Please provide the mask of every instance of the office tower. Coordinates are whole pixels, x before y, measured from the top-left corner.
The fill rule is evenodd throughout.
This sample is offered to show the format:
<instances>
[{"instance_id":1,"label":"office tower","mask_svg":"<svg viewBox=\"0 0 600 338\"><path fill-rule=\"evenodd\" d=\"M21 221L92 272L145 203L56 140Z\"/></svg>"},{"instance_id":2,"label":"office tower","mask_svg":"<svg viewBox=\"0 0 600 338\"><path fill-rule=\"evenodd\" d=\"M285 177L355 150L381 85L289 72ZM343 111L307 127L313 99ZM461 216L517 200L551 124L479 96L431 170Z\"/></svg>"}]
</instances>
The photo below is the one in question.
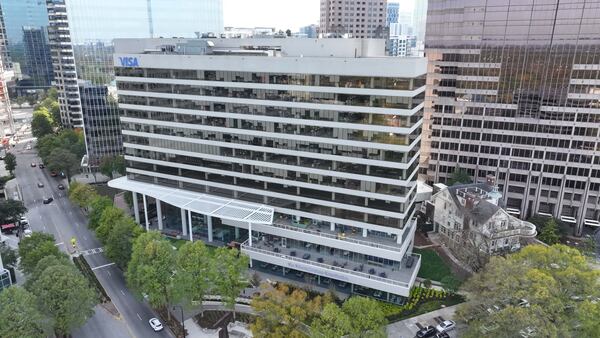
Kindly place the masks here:
<instances>
[{"instance_id":1,"label":"office tower","mask_svg":"<svg viewBox=\"0 0 600 338\"><path fill-rule=\"evenodd\" d=\"M514 6L502 1L470 1L469 6L457 1L434 0L429 2L426 45L429 64L422 172L429 182L446 182L456 168L464 168L475 181L483 181L487 175L496 175L500 190L505 197L508 211L524 219L536 214L553 216L572 226L576 235L599 225L600 158L598 135L600 118L598 81L600 58L600 1L573 0L568 3L552 0L539 4L528 1Z\"/></svg>"},{"instance_id":2,"label":"office tower","mask_svg":"<svg viewBox=\"0 0 600 338\"><path fill-rule=\"evenodd\" d=\"M387 0L367 0L363 1L345 0L321 0L320 5L320 32L324 34L330 34L337 36L348 34L356 38L387 38L386 23Z\"/></svg>"},{"instance_id":3,"label":"office tower","mask_svg":"<svg viewBox=\"0 0 600 338\"><path fill-rule=\"evenodd\" d=\"M55 68L56 83L59 93L59 100L63 125L72 128L84 128L86 140L93 144L87 144L87 158L84 162L92 168L97 167L103 156L114 156L122 153L122 147L117 147L109 139L120 131L117 109L112 104L98 111L108 115L101 118L105 122L115 122L111 125L105 125L87 135L86 124L86 112L95 111L82 109L82 99L78 80L86 81L93 86L86 87L92 97L114 93L113 52L112 40L116 38L181 37L192 37L196 35L209 32L217 34L223 32L222 0L191 1L187 0L132 0L128 1L114 0L47 0L48 12L50 23L49 32ZM102 102L109 102L115 99L108 96ZM98 116L89 116L95 122ZM91 90L99 90L92 95Z\"/></svg>"},{"instance_id":4,"label":"office tower","mask_svg":"<svg viewBox=\"0 0 600 338\"><path fill-rule=\"evenodd\" d=\"M8 63L7 57L9 58L6 46L5 32L2 20L0 20L0 136L3 140L7 136L14 134L14 124L12 116L12 112L7 87L7 82L13 80L14 76L14 72L10 66L5 66L5 62ZM0 19L2 16L0 12Z\"/></svg>"},{"instance_id":5,"label":"office tower","mask_svg":"<svg viewBox=\"0 0 600 338\"><path fill-rule=\"evenodd\" d=\"M312 24L307 26L301 27L298 32L308 38L318 38L319 26L315 24Z\"/></svg>"},{"instance_id":6,"label":"office tower","mask_svg":"<svg viewBox=\"0 0 600 338\"><path fill-rule=\"evenodd\" d=\"M1 3L0 6L0 59L4 60L3 66L7 69L11 69L10 62L6 29L4 21L4 14Z\"/></svg>"},{"instance_id":7,"label":"office tower","mask_svg":"<svg viewBox=\"0 0 600 338\"><path fill-rule=\"evenodd\" d=\"M42 27L23 27L24 58L25 62L21 71L29 76L31 83L34 87L49 87L53 78L53 74L52 61L46 33L46 28Z\"/></svg>"},{"instance_id":8,"label":"office tower","mask_svg":"<svg viewBox=\"0 0 600 338\"><path fill-rule=\"evenodd\" d=\"M384 40L340 39L131 39L115 41L115 62L127 175L109 182L109 186L134 192L134 215L148 227L151 223L167 234L222 244L238 241L242 251L251 257L255 268L336 287L392 301L407 297L420 264L420 257L411 253L415 228L414 213L426 67L425 58L393 58L384 56ZM143 214L141 218L138 200L143 200Z\"/></svg>"},{"instance_id":9,"label":"office tower","mask_svg":"<svg viewBox=\"0 0 600 338\"><path fill-rule=\"evenodd\" d=\"M399 35L390 35L390 36L387 42L388 46L388 54L391 56L401 57L412 56L416 45L416 36L403 35Z\"/></svg>"},{"instance_id":10,"label":"office tower","mask_svg":"<svg viewBox=\"0 0 600 338\"><path fill-rule=\"evenodd\" d=\"M389 27L391 23L398 23L400 7L400 3L395 3L391 2L387 4L387 9L386 26Z\"/></svg>"},{"instance_id":11,"label":"office tower","mask_svg":"<svg viewBox=\"0 0 600 338\"><path fill-rule=\"evenodd\" d=\"M412 23L412 28L413 30L412 34L416 36L417 41L422 43L425 41L426 25L427 12L428 0L413 0Z\"/></svg>"}]
</instances>

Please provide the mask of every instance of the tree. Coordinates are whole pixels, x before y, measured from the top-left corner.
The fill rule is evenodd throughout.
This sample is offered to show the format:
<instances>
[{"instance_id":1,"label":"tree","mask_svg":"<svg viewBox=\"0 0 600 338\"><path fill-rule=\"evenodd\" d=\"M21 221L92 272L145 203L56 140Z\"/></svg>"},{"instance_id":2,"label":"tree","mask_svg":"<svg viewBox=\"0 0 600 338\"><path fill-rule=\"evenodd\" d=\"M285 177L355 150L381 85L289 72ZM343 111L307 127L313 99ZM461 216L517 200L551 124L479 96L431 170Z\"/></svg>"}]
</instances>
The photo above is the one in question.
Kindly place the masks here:
<instances>
[{"instance_id":1,"label":"tree","mask_svg":"<svg viewBox=\"0 0 600 338\"><path fill-rule=\"evenodd\" d=\"M113 206L113 203L111 199L105 196L96 195L90 202L89 207L90 209L88 227L95 230L100 224L100 221L102 214L106 208Z\"/></svg>"},{"instance_id":2,"label":"tree","mask_svg":"<svg viewBox=\"0 0 600 338\"><path fill-rule=\"evenodd\" d=\"M69 334L71 330L84 324L94 313L94 308L98 300L96 290L91 287L83 275L77 271L73 265L55 265L45 269L40 277L33 283L32 292L37 295L39 301L44 312L54 320L54 329L60 335L65 335Z\"/></svg>"},{"instance_id":3,"label":"tree","mask_svg":"<svg viewBox=\"0 0 600 338\"><path fill-rule=\"evenodd\" d=\"M25 238L20 241L18 250L20 258L20 268L27 274L32 273L40 260L47 256L64 257L64 253L61 252L55 244L54 236L39 232L33 232L31 236Z\"/></svg>"},{"instance_id":4,"label":"tree","mask_svg":"<svg viewBox=\"0 0 600 338\"><path fill-rule=\"evenodd\" d=\"M215 274L220 277L215 280L216 289L221 297L224 305L234 310L234 319L235 317L235 308L236 298L240 296L241 291L248 286L247 273L249 261L248 256L242 254L236 249L232 249L224 247L220 247L214 252L215 260L219 264L215 264Z\"/></svg>"},{"instance_id":5,"label":"tree","mask_svg":"<svg viewBox=\"0 0 600 338\"><path fill-rule=\"evenodd\" d=\"M17 265L17 259L18 259L16 250L15 250L8 246L9 245L5 242L0 242L0 255L2 259L4 266L12 267L16 267Z\"/></svg>"},{"instance_id":6,"label":"tree","mask_svg":"<svg viewBox=\"0 0 600 338\"><path fill-rule=\"evenodd\" d=\"M0 200L0 221L4 223L1 224L13 223L19 220L27 211L27 209L22 201L9 199L7 200Z\"/></svg>"},{"instance_id":7,"label":"tree","mask_svg":"<svg viewBox=\"0 0 600 338\"><path fill-rule=\"evenodd\" d=\"M314 320L311 326L312 337L337 338L347 336L352 330L352 320L348 315L344 313L338 305L334 303L330 303L326 305L318 318Z\"/></svg>"},{"instance_id":8,"label":"tree","mask_svg":"<svg viewBox=\"0 0 600 338\"><path fill-rule=\"evenodd\" d=\"M290 37L292 34L291 30L289 29L288 28L285 32L286 36Z\"/></svg>"},{"instance_id":9,"label":"tree","mask_svg":"<svg viewBox=\"0 0 600 338\"><path fill-rule=\"evenodd\" d=\"M184 306L191 307L194 301L199 301L200 304L212 285L212 281L216 279L213 268L215 264L221 264L214 260L210 252L201 240L194 242L188 242L179 248L176 261L176 274L173 281L174 299L178 302L182 302Z\"/></svg>"},{"instance_id":10,"label":"tree","mask_svg":"<svg viewBox=\"0 0 600 338\"><path fill-rule=\"evenodd\" d=\"M588 236L582 243L580 250L581 251L583 255L594 257L596 253L597 249L597 245L596 241L593 236Z\"/></svg>"},{"instance_id":11,"label":"tree","mask_svg":"<svg viewBox=\"0 0 600 338\"><path fill-rule=\"evenodd\" d=\"M26 101L26 99L24 97L20 96L19 97L18 96L14 102L19 106L20 109L22 106Z\"/></svg>"},{"instance_id":12,"label":"tree","mask_svg":"<svg viewBox=\"0 0 600 338\"><path fill-rule=\"evenodd\" d=\"M469 297L469 301L461 305L457 312L458 319L470 323L463 337L496 337L519 336L521 330L533 329L537 331L536 336L545 337L557 337L578 336L580 331L593 330L596 325L585 320L575 321L576 315L592 304L591 300L600 298L600 272L589 266L585 258L578 250L562 245L545 246L541 245L529 245L519 252L503 257L493 257L483 270L473 275L463 286ZM528 306L519 306L522 299L527 300Z\"/></svg>"},{"instance_id":13,"label":"tree","mask_svg":"<svg viewBox=\"0 0 600 338\"><path fill-rule=\"evenodd\" d=\"M137 237L145 231L131 218L126 216L121 218L112 226L112 230L109 232L105 247L105 251L106 255L110 260L115 262L120 268L125 269L131 258L133 243Z\"/></svg>"},{"instance_id":14,"label":"tree","mask_svg":"<svg viewBox=\"0 0 600 338\"><path fill-rule=\"evenodd\" d=\"M115 171L121 175L125 175L125 161L123 156L106 156L101 159L100 167L99 168L101 173L106 176L110 177L111 179L114 178Z\"/></svg>"},{"instance_id":15,"label":"tree","mask_svg":"<svg viewBox=\"0 0 600 338\"><path fill-rule=\"evenodd\" d=\"M350 333L350 337L386 337L385 326L387 323L382 309L377 301L371 298L354 296L345 301L342 306L342 310L350 318L352 318L352 330Z\"/></svg>"},{"instance_id":16,"label":"tree","mask_svg":"<svg viewBox=\"0 0 600 338\"><path fill-rule=\"evenodd\" d=\"M457 167L456 167L451 175L451 176L448 181L448 185L451 186L457 184L468 184L472 182L470 176L467 171L461 168Z\"/></svg>"},{"instance_id":17,"label":"tree","mask_svg":"<svg viewBox=\"0 0 600 338\"><path fill-rule=\"evenodd\" d=\"M52 123L50 119L50 113L46 108L39 110L34 112L31 124L32 135L37 138L40 138L47 135L52 134L54 130L53 131Z\"/></svg>"},{"instance_id":18,"label":"tree","mask_svg":"<svg viewBox=\"0 0 600 338\"><path fill-rule=\"evenodd\" d=\"M84 184L76 182L70 183L68 195L70 200L81 208L88 208L91 204L92 200L93 200L98 196L94 188L88 184Z\"/></svg>"},{"instance_id":19,"label":"tree","mask_svg":"<svg viewBox=\"0 0 600 338\"><path fill-rule=\"evenodd\" d=\"M154 307L169 307L172 299L172 277L174 272L175 256L175 252L171 244L157 231L151 231L140 235L134 242L131 258L127 268L126 277L128 284L136 293L146 295L149 303Z\"/></svg>"},{"instance_id":20,"label":"tree","mask_svg":"<svg viewBox=\"0 0 600 338\"><path fill-rule=\"evenodd\" d=\"M452 293L456 293L458 290L460 286L461 282L457 279L450 275L446 275L448 276L443 277L440 282L441 282L442 286L447 292Z\"/></svg>"},{"instance_id":21,"label":"tree","mask_svg":"<svg viewBox=\"0 0 600 338\"><path fill-rule=\"evenodd\" d=\"M103 244L106 244L109 236L115 224L123 219L125 216L124 212L120 209L114 206L110 206L105 208L101 216L99 224L95 231L98 238Z\"/></svg>"},{"instance_id":22,"label":"tree","mask_svg":"<svg viewBox=\"0 0 600 338\"><path fill-rule=\"evenodd\" d=\"M15 155L11 153L7 153L4 158L5 165L6 171L7 169L10 173L12 175L17 165L16 157Z\"/></svg>"},{"instance_id":23,"label":"tree","mask_svg":"<svg viewBox=\"0 0 600 338\"><path fill-rule=\"evenodd\" d=\"M47 337L51 330L51 322L41 313L37 307L37 301L35 296L19 286L14 286L0 292L0 337L17 337L42 338Z\"/></svg>"},{"instance_id":24,"label":"tree","mask_svg":"<svg viewBox=\"0 0 600 338\"><path fill-rule=\"evenodd\" d=\"M66 255L60 256L48 256L40 259L34 269L28 274L27 279L25 283L25 288L28 290L33 291L33 285L43 274L46 269L51 266L60 266L64 265L69 266L71 265L70 257L69 259Z\"/></svg>"},{"instance_id":25,"label":"tree","mask_svg":"<svg viewBox=\"0 0 600 338\"><path fill-rule=\"evenodd\" d=\"M72 174L78 170L80 166L80 160L72 153L64 149L58 148L53 150L48 157L47 161L47 165L50 170L63 172L66 176L68 181L70 182Z\"/></svg>"},{"instance_id":26,"label":"tree","mask_svg":"<svg viewBox=\"0 0 600 338\"><path fill-rule=\"evenodd\" d=\"M549 245L557 244L560 240L560 236L558 232L558 226L554 218L550 218L545 224L541 231L538 235L538 239L545 243Z\"/></svg>"},{"instance_id":27,"label":"tree","mask_svg":"<svg viewBox=\"0 0 600 338\"><path fill-rule=\"evenodd\" d=\"M304 325L311 322L317 317L323 308L324 304L331 302L331 299L319 296L310 299L306 291L299 289L292 289L286 285L280 282L275 289L267 284L261 285L264 291L261 296L253 298L251 305L254 310L258 315L254 323L250 325L253 335L257 337L273 338L278 337L306 337Z\"/></svg>"}]
</instances>

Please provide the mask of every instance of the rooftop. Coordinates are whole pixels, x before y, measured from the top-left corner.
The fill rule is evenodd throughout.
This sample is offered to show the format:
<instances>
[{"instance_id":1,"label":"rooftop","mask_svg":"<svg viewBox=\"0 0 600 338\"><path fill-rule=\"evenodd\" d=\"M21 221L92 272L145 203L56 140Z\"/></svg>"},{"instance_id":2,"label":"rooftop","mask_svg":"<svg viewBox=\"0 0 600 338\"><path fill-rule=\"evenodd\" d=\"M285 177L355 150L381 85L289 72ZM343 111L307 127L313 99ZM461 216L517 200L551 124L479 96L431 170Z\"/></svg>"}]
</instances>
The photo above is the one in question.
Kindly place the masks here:
<instances>
[{"instance_id":1,"label":"rooftop","mask_svg":"<svg viewBox=\"0 0 600 338\"><path fill-rule=\"evenodd\" d=\"M448 187L448 191L458 209L463 213L480 224L487 222L497 211L501 209L501 194L498 192L496 187L491 185L488 183L475 183L469 184L455 185Z\"/></svg>"}]
</instances>

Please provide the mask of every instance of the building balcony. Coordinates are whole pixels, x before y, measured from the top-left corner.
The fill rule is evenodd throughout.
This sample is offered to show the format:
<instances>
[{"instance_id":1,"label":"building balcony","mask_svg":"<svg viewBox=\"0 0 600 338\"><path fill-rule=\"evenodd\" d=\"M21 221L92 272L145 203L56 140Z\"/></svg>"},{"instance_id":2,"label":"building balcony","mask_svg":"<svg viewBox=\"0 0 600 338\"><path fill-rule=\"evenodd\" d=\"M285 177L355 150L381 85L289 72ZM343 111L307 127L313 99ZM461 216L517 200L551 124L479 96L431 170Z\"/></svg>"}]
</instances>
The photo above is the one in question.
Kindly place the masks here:
<instances>
[{"instance_id":1,"label":"building balcony","mask_svg":"<svg viewBox=\"0 0 600 338\"><path fill-rule=\"evenodd\" d=\"M264 239L262 240L254 238L251 246L248 240L241 245L241 250L252 259L286 268L317 275L343 282L383 291L402 296L407 298L417 276L421 261L420 255L414 254L408 256L413 263L408 267L407 262L408 258L404 258L399 262L392 265L382 264L370 261L356 261L318 252L315 245L310 244L305 248L287 248Z\"/></svg>"}]
</instances>

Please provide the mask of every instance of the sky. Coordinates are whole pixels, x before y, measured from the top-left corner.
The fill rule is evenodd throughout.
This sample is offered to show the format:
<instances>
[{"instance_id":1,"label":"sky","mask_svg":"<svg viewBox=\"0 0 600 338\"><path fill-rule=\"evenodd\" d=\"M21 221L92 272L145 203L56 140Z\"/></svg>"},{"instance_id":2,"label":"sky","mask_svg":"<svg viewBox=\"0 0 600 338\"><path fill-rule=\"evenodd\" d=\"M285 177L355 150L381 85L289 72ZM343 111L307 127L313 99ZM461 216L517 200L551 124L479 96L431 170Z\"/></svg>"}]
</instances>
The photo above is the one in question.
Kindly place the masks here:
<instances>
[{"instance_id":1,"label":"sky","mask_svg":"<svg viewBox=\"0 0 600 338\"><path fill-rule=\"evenodd\" d=\"M224 12L224 25L236 27L274 27L285 31L288 28L295 32L301 27L319 23L320 0L223 0ZM390 2L400 2L401 11L410 12L413 10L414 0L404 0L400 1L387 1Z\"/></svg>"}]
</instances>

